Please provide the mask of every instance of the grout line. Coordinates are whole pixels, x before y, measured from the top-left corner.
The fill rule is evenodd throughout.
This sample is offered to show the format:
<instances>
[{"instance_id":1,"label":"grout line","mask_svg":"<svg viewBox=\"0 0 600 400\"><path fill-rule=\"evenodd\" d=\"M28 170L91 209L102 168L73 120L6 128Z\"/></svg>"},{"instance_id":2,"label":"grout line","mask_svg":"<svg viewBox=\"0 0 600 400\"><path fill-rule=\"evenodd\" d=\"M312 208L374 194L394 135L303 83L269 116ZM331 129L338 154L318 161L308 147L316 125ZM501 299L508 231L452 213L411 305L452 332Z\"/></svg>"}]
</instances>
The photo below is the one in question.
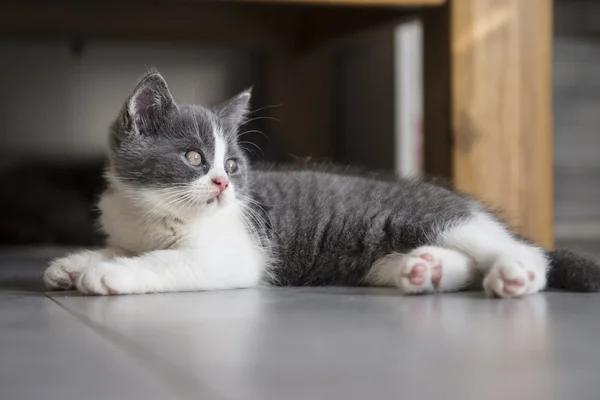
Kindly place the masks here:
<instances>
[{"instance_id":1,"label":"grout line","mask_svg":"<svg viewBox=\"0 0 600 400\"><path fill-rule=\"evenodd\" d=\"M210 389L208 385L201 385L198 379L182 371L177 367L167 361L147 350L142 346L122 335L98 324L86 316L71 310L60 303L53 297L44 292L44 295L79 321L90 328L109 342L138 362L143 369L146 369L163 379L172 390L180 399L193 400L200 398L204 400L230 400L217 393Z\"/></svg>"}]
</instances>

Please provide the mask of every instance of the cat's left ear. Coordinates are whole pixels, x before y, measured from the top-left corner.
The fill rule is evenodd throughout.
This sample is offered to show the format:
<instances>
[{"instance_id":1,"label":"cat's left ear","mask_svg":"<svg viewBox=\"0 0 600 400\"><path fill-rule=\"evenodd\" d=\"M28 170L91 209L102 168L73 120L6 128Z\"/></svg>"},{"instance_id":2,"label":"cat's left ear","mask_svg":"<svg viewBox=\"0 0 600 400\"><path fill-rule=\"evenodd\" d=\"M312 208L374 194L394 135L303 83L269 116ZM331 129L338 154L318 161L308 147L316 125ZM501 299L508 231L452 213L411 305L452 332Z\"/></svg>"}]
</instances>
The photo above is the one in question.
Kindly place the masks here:
<instances>
[{"instance_id":1,"label":"cat's left ear","mask_svg":"<svg viewBox=\"0 0 600 400\"><path fill-rule=\"evenodd\" d=\"M249 109L252 89L250 88L238 94L215 108L215 111L221 120L223 124L228 130L235 131L243 124L246 122Z\"/></svg>"}]
</instances>

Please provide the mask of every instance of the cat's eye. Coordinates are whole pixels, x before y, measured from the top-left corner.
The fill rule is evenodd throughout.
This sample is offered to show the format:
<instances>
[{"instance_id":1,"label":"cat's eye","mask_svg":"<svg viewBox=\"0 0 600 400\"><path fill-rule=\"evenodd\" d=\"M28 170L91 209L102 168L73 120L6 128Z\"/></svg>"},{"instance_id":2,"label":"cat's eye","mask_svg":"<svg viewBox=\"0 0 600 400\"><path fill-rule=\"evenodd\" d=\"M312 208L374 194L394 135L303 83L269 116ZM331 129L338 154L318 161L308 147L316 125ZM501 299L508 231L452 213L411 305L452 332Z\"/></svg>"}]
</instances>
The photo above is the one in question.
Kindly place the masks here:
<instances>
[{"instance_id":1,"label":"cat's eye","mask_svg":"<svg viewBox=\"0 0 600 400\"><path fill-rule=\"evenodd\" d=\"M188 151L185 155L186 158L189 163L194 166L198 166L202 164L202 156L196 151Z\"/></svg>"},{"instance_id":2,"label":"cat's eye","mask_svg":"<svg viewBox=\"0 0 600 400\"><path fill-rule=\"evenodd\" d=\"M236 171L238 167L236 160L230 159L228 160L227 161L225 167L227 173L231 173Z\"/></svg>"}]
</instances>

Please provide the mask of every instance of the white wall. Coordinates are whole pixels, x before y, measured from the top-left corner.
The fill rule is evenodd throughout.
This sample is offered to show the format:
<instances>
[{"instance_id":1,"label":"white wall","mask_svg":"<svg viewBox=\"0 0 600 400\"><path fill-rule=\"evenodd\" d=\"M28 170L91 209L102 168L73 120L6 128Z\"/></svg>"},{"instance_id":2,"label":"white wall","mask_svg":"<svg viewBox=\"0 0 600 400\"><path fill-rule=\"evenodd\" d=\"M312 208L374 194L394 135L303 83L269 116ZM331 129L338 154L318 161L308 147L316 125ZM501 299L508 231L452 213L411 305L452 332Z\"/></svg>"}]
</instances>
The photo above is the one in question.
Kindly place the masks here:
<instances>
[{"instance_id":1,"label":"white wall","mask_svg":"<svg viewBox=\"0 0 600 400\"><path fill-rule=\"evenodd\" d=\"M7 157L27 155L46 158L69 159L103 155L107 139L107 129L137 80L151 66L157 67L167 80L176 100L182 102L211 103L219 102L252 84L251 77L252 56L249 52L192 46L173 46L168 44L88 42L80 55L71 54L69 42L26 43L22 42L0 42L0 152L5 162Z\"/></svg>"}]
</instances>

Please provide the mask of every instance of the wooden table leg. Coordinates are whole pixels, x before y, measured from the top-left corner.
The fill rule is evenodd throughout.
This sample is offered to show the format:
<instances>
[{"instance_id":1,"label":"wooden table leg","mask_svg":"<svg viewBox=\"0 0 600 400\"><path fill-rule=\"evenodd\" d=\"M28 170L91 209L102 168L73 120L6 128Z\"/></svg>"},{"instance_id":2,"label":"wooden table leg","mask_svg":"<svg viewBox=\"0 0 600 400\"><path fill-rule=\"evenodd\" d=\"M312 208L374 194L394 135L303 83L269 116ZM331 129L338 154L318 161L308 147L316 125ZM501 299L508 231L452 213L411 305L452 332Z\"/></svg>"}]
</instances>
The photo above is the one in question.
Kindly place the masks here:
<instances>
[{"instance_id":1,"label":"wooden table leg","mask_svg":"<svg viewBox=\"0 0 600 400\"><path fill-rule=\"evenodd\" d=\"M551 74L552 28L552 0L454 0L444 7L430 10L425 13L425 115L426 165L428 172L450 176L457 188L473 195L500 209L503 217L520 233L546 247L553 247L553 210Z\"/></svg>"}]
</instances>

